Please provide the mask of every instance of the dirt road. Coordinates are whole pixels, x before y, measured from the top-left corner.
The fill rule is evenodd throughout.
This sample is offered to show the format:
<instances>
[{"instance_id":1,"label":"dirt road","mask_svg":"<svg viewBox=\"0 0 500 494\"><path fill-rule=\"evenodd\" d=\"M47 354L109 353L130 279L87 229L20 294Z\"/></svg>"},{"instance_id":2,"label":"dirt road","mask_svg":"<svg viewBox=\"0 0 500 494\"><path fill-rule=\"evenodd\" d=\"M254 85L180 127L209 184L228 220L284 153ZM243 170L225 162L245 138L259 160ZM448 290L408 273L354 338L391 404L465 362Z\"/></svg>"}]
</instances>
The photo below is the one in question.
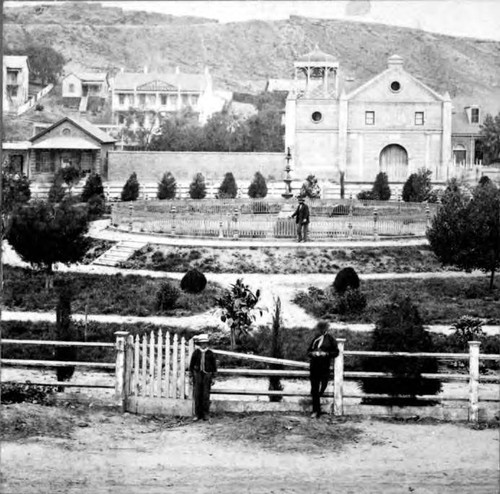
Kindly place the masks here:
<instances>
[{"instance_id":1,"label":"dirt road","mask_svg":"<svg viewBox=\"0 0 500 494\"><path fill-rule=\"evenodd\" d=\"M3 494L62 493L114 494L205 493L231 494L242 493L353 493L385 493L498 494L499 438L498 429L476 430L462 424L401 423L378 421L348 421L325 417L315 420L300 416L217 416L209 422L195 423L170 419L153 419L107 411L82 412L58 407L42 407L35 405L11 405L3 408L4 424L15 422L13 430L20 432L23 438L10 437L1 444L2 482L0 490ZM21 433L33 426L41 434L43 422L50 421L40 437Z\"/></svg>"}]
</instances>

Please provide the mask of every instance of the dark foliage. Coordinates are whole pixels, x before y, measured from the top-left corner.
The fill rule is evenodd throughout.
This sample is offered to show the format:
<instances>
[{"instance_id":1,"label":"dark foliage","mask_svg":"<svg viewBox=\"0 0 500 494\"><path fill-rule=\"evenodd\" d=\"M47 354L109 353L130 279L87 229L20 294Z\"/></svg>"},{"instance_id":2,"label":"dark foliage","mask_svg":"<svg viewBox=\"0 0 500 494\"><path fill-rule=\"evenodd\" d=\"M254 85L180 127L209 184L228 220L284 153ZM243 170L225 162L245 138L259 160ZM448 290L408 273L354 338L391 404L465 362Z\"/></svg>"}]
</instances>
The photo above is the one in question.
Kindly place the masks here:
<instances>
[{"instance_id":1,"label":"dark foliage","mask_svg":"<svg viewBox=\"0 0 500 494\"><path fill-rule=\"evenodd\" d=\"M91 198L96 196L100 197L105 200L104 190L101 178L99 174L92 173L88 176L85 184L82 191L81 196L81 202L88 202Z\"/></svg>"},{"instance_id":2,"label":"dark foliage","mask_svg":"<svg viewBox=\"0 0 500 494\"><path fill-rule=\"evenodd\" d=\"M88 200L88 209L89 221L92 221L102 217L106 210L106 205L105 201L103 197L99 195L93 195Z\"/></svg>"},{"instance_id":3,"label":"dark foliage","mask_svg":"<svg viewBox=\"0 0 500 494\"><path fill-rule=\"evenodd\" d=\"M362 201L375 200L376 198L375 194L371 190L369 191L362 191L357 194L357 198Z\"/></svg>"},{"instance_id":4,"label":"dark foliage","mask_svg":"<svg viewBox=\"0 0 500 494\"><path fill-rule=\"evenodd\" d=\"M202 199L206 197L206 186L204 177L202 173L197 173L194 177L190 185L189 190L189 194L191 199Z\"/></svg>"},{"instance_id":5,"label":"dark foliage","mask_svg":"<svg viewBox=\"0 0 500 494\"><path fill-rule=\"evenodd\" d=\"M182 279L180 285L182 290L191 293L198 293L202 292L205 288L207 284L207 279L203 273L196 269L190 269L185 275Z\"/></svg>"},{"instance_id":6,"label":"dark foliage","mask_svg":"<svg viewBox=\"0 0 500 494\"><path fill-rule=\"evenodd\" d=\"M176 307L176 304L180 294L179 290L173 285L168 281L162 283L158 291L156 299L156 307L159 312L162 312L172 310Z\"/></svg>"},{"instance_id":7,"label":"dark foliage","mask_svg":"<svg viewBox=\"0 0 500 494\"><path fill-rule=\"evenodd\" d=\"M421 169L416 173L412 173L408 178L403 187L402 196L403 201L408 202L422 202L427 200L431 191L431 179L432 171L425 169Z\"/></svg>"},{"instance_id":8,"label":"dark foliage","mask_svg":"<svg viewBox=\"0 0 500 494\"><path fill-rule=\"evenodd\" d=\"M338 295L337 299L336 308L337 313L344 315L351 315L358 314L364 311L367 305L366 297L362 291L348 287L343 293Z\"/></svg>"},{"instance_id":9,"label":"dark foliage","mask_svg":"<svg viewBox=\"0 0 500 494\"><path fill-rule=\"evenodd\" d=\"M9 172L5 167L2 171L2 214L9 214L18 205L27 203L31 197L30 183L28 178L24 175Z\"/></svg>"},{"instance_id":10,"label":"dark foliage","mask_svg":"<svg viewBox=\"0 0 500 494\"><path fill-rule=\"evenodd\" d=\"M358 289L360 286L360 281L358 276L355 270L351 267L347 267L340 270L336 276L332 286L336 293L342 294L349 288L354 289Z\"/></svg>"},{"instance_id":11,"label":"dark foliage","mask_svg":"<svg viewBox=\"0 0 500 494\"><path fill-rule=\"evenodd\" d=\"M279 297L275 301L272 327L271 348L271 356L275 358L284 359L283 350L283 333L281 313L281 302ZM271 376L269 379L269 390L282 391L284 387L279 376ZM283 397L278 395L269 395L269 400L272 402L278 402L282 401ZM281 370L284 366L277 364L270 364L270 369Z\"/></svg>"},{"instance_id":12,"label":"dark foliage","mask_svg":"<svg viewBox=\"0 0 500 494\"><path fill-rule=\"evenodd\" d=\"M373 185L372 192L376 200L388 201L391 196L391 190L390 188L387 174L384 172L379 172L376 177Z\"/></svg>"},{"instance_id":13,"label":"dark foliage","mask_svg":"<svg viewBox=\"0 0 500 494\"><path fill-rule=\"evenodd\" d=\"M380 394L389 394L392 398L399 397L409 397L414 400L418 395L435 395L441 390L441 381L422 378L421 373L438 373L438 363L436 359L425 357L368 357L363 359L362 365L364 372L381 372L390 373L394 378L362 378L362 385L365 393ZM424 330L423 323L417 307L412 303L409 297L396 296L383 309L378 317L372 337L371 351L398 352L433 352L432 340L428 332Z\"/></svg>"},{"instance_id":14,"label":"dark foliage","mask_svg":"<svg viewBox=\"0 0 500 494\"><path fill-rule=\"evenodd\" d=\"M263 198L267 196L268 188L264 176L260 172L256 172L254 176L253 180L249 187L248 194L250 198Z\"/></svg>"},{"instance_id":15,"label":"dark foliage","mask_svg":"<svg viewBox=\"0 0 500 494\"><path fill-rule=\"evenodd\" d=\"M227 172L225 175L223 180L219 188L218 194L218 198L222 199L225 198L236 198L238 190L236 182L234 176L232 172Z\"/></svg>"},{"instance_id":16,"label":"dark foliage","mask_svg":"<svg viewBox=\"0 0 500 494\"><path fill-rule=\"evenodd\" d=\"M137 173L133 172L128 179L123 188L121 194L121 201L136 201L139 196L139 183L137 177Z\"/></svg>"},{"instance_id":17,"label":"dark foliage","mask_svg":"<svg viewBox=\"0 0 500 494\"><path fill-rule=\"evenodd\" d=\"M49 405L53 403L53 395L56 388L52 386L42 386L30 384L30 380L25 383L3 382L2 385L2 392L1 396L2 400L2 404L26 403L30 403L42 405Z\"/></svg>"},{"instance_id":18,"label":"dark foliage","mask_svg":"<svg viewBox=\"0 0 500 494\"><path fill-rule=\"evenodd\" d=\"M63 181L60 176L56 175L48 193L48 199L49 203L56 204L54 203L59 203L63 200L66 195L66 190L63 185Z\"/></svg>"},{"instance_id":19,"label":"dark foliage","mask_svg":"<svg viewBox=\"0 0 500 494\"><path fill-rule=\"evenodd\" d=\"M161 200L170 199L174 199L176 194L177 186L176 181L174 177L171 172L166 172L163 176L161 180L158 185L157 198Z\"/></svg>"}]
</instances>

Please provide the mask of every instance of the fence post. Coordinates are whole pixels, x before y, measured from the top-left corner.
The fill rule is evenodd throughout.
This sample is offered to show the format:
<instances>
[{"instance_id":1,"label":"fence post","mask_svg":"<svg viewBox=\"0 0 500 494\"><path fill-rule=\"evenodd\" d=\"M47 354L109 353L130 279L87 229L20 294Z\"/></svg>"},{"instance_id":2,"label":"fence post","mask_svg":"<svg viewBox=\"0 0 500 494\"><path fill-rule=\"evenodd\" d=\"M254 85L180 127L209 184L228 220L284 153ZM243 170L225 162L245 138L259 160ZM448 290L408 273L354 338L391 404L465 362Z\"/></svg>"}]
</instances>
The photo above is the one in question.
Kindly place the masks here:
<instances>
[{"instance_id":1,"label":"fence post","mask_svg":"<svg viewBox=\"0 0 500 494\"><path fill-rule=\"evenodd\" d=\"M171 235L174 236L175 236L176 227L175 224L176 211L176 207L173 205L171 208L172 220L171 231Z\"/></svg>"},{"instance_id":2,"label":"fence post","mask_svg":"<svg viewBox=\"0 0 500 494\"><path fill-rule=\"evenodd\" d=\"M344 345L346 340L343 338L338 338L337 341L339 351L339 355L337 357L334 361L334 403L333 410L335 416L343 416L343 384L344 362Z\"/></svg>"},{"instance_id":3,"label":"fence post","mask_svg":"<svg viewBox=\"0 0 500 494\"><path fill-rule=\"evenodd\" d=\"M378 211L376 207L374 208L373 217L373 231L374 241L378 241L379 238L377 226L378 216Z\"/></svg>"},{"instance_id":4,"label":"fence post","mask_svg":"<svg viewBox=\"0 0 500 494\"><path fill-rule=\"evenodd\" d=\"M132 232L133 226L133 214L134 208L133 204L130 204L129 207L129 231Z\"/></svg>"},{"instance_id":5,"label":"fence post","mask_svg":"<svg viewBox=\"0 0 500 494\"><path fill-rule=\"evenodd\" d=\"M478 396L479 388L479 353L480 341L469 341L469 422L478 422L478 407L479 400Z\"/></svg>"},{"instance_id":6,"label":"fence post","mask_svg":"<svg viewBox=\"0 0 500 494\"><path fill-rule=\"evenodd\" d=\"M117 224L116 219L116 205L113 203L112 202L110 206L111 212L111 225L114 226Z\"/></svg>"},{"instance_id":7,"label":"fence post","mask_svg":"<svg viewBox=\"0 0 500 494\"><path fill-rule=\"evenodd\" d=\"M124 412L126 408L126 373L127 375L125 352L126 342L129 332L125 331L118 331L114 333L116 338L115 345L116 352L115 367L115 399L117 404L121 407L121 411Z\"/></svg>"},{"instance_id":8,"label":"fence post","mask_svg":"<svg viewBox=\"0 0 500 494\"><path fill-rule=\"evenodd\" d=\"M234 224L233 237L234 240L238 240L239 236L238 225L238 218L239 212L238 208L234 208L234 213L233 220Z\"/></svg>"},{"instance_id":9,"label":"fence post","mask_svg":"<svg viewBox=\"0 0 500 494\"><path fill-rule=\"evenodd\" d=\"M426 227L429 228L431 223L431 217L430 208L428 202L426 202L425 214L426 216Z\"/></svg>"},{"instance_id":10,"label":"fence post","mask_svg":"<svg viewBox=\"0 0 500 494\"><path fill-rule=\"evenodd\" d=\"M134 339L133 335L128 335L126 339L125 356L125 381L124 386L125 388L126 398L132 393L132 386L133 374L132 374L134 358ZM125 407L126 405L126 399L125 400Z\"/></svg>"},{"instance_id":11,"label":"fence post","mask_svg":"<svg viewBox=\"0 0 500 494\"><path fill-rule=\"evenodd\" d=\"M224 237L223 232L223 222L221 219L219 222L219 232L218 236L219 238L223 238Z\"/></svg>"},{"instance_id":12,"label":"fence post","mask_svg":"<svg viewBox=\"0 0 500 494\"><path fill-rule=\"evenodd\" d=\"M349 199L349 210L348 215L349 213L348 230L348 239L352 241L353 235L353 222L352 224L353 216L353 197L351 192Z\"/></svg>"},{"instance_id":13,"label":"fence post","mask_svg":"<svg viewBox=\"0 0 500 494\"><path fill-rule=\"evenodd\" d=\"M398 214L401 214L401 203L402 199L401 194L398 193L397 199L398 207Z\"/></svg>"}]
</instances>

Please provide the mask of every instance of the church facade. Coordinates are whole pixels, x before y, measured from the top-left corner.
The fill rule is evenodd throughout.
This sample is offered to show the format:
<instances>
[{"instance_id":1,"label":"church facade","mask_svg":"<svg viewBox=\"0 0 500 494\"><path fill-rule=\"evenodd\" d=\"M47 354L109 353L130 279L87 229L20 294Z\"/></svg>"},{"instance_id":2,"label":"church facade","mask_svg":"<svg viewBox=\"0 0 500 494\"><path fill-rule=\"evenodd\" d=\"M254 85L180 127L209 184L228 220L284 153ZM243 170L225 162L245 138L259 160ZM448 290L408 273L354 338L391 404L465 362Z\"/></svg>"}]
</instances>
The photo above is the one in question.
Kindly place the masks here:
<instances>
[{"instance_id":1,"label":"church facade","mask_svg":"<svg viewBox=\"0 0 500 494\"><path fill-rule=\"evenodd\" d=\"M359 87L351 90L348 80L340 78L338 62L333 57L316 49L295 61L295 84L287 99L285 118L285 146L292 156L292 167L295 177L304 177L311 173L321 180L340 181L342 176L344 180L351 182L371 182L380 171L386 172L391 182L404 181L412 173L423 167L431 170L435 179L444 178L446 168L451 161L452 103L448 94L440 95L404 70L403 59L395 54L388 59L387 69Z\"/></svg>"}]
</instances>

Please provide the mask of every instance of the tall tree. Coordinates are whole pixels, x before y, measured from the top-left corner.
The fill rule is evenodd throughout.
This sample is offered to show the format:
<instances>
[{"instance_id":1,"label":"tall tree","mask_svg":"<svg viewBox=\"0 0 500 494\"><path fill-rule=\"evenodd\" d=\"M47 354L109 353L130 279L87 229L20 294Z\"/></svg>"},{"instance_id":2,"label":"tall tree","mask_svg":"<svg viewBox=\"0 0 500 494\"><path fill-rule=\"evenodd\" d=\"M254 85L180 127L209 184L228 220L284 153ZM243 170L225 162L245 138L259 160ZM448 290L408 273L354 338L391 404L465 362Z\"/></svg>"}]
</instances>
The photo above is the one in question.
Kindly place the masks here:
<instances>
[{"instance_id":1,"label":"tall tree","mask_svg":"<svg viewBox=\"0 0 500 494\"><path fill-rule=\"evenodd\" d=\"M28 57L30 68L30 74L34 79L39 81L44 85L51 83L56 84L63 71L66 61L62 55L51 47L37 43L33 43L28 46L17 54L29 56Z\"/></svg>"},{"instance_id":2,"label":"tall tree","mask_svg":"<svg viewBox=\"0 0 500 494\"><path fill-rule=\"evenodd\" d=\"M46 274L46 289L48 290L51 285L54 264L59 262L67 265L81 261L90 246L90 239L85 235L88 231L88 219L86 207L72 205L70 201L64 200L59 204L51 204L47 202L37 201L16 209L13 214L7 236L8 241L24 261L29 263L34 267L44 270Z\"/></svg>"},{"instance_id":3,"label":"tall tree","mask_svg":"<svg viewBox=\"0 0 500 494\"><path fill-rule=\"evenodd\" d=\"M483 146L484 156L484 163L488 164L499 159L500 157L500 112L494 117L488 113L485 118L484 123L480 126L481 132L481 138Z\"/></svg>"},{"instance_id":4,"label":"tall tree","mask_svg":"<svg viewBox=\"0 0 500 494\"><path fill-rule=\"evenodd\" d=\"M474 189L472 198L460 187L457 181L453 180L447 188L442 199L442 205L433 219L427 232L427 236L432 250L443 264L455 266L462 270L469 271L479 269L490 273L490 289L493 289L495 272L500 266L500 191L493 183L485 181Z\"/></svg>"}]
</instances>

